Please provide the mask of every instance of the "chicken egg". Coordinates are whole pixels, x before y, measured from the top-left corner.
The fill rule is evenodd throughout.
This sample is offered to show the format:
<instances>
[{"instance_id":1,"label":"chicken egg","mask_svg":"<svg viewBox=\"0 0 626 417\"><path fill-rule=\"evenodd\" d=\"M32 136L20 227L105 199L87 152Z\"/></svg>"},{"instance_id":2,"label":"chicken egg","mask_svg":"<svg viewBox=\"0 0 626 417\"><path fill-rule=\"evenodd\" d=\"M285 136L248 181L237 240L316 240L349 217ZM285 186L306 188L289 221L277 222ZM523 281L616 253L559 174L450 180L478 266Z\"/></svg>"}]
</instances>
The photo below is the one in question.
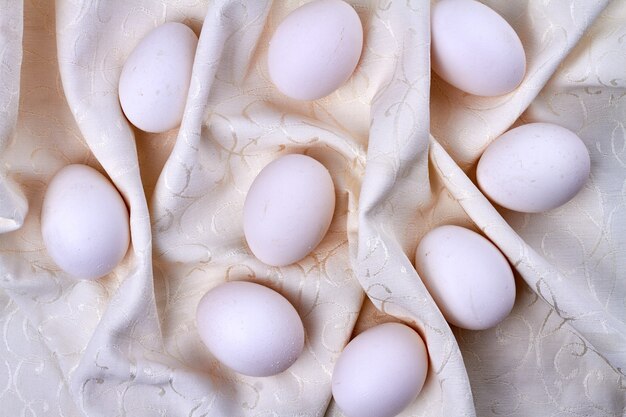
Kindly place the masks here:
<instances>
[{"instance_id":1,"label":"chicken egg","mask_svg":"<svg viewBox=\"0 0 626 417\"><path fill-rule=\"evenodd\" d=\"M41 219L42 237L48 253L57 265L63 270L74 277L84 279L94 279L109 274L124 257L128 249L130 238L128 210L119 192L100 172L86 165L74 164L65 167L55 174L48 186L43 201Z\"/></svg>"},{"instance_id":2,"label":"chicken egg","mask_svg":"<svg viewBox=\"0 0 626 417\"><path fill-rule=\"evenodd\" d=\"M585 145L577 135L569 130L560 126L548 123L532 123L517 127L505 133L493 141L486 149L480 159L477 168L477 181L480 188L491 200L506 208L520 212L535 213L551 210L569 202L581 190L589 177L591 164L589 153Z\"/></svg>"},{"instance_id":3,"label":"chicken egg","mask_svg":"<svg viewBox=\"0 0 626 417\"><path fill-rule=\"evenodd\" d=\"M264 263L274 266L285 266L296 262L304 258L322 241L331 223L335 206L335 193L332 179L327 169L317 160L301 154L290 154L279 158L266 166L257 176L250 187L244 203L244 235L253 254Z\"/></svg>"},{"instance_id":4,"label":"chicken egg","mask_svg":"<svg viewBox=\"0 0 626 417\"><path fill-rule=\"evenodd\" d=\"M271 39L268 54L268 69L271 80L281 92L292 98L300 100L314 100L327 96L347 81L355 69L360 58L363 42L363 30L361 22L355 10L348 4L341 0L314 0L302 6L291 13L280 23Z\"/></svg>"},{"instance_id":5,"label":"chicken egg","mask_svg":"<svg viewBox=\"0 0 626 417\"><path fill-rule=\"evenodd\" d=\"M394 417L415 400L424 385L428 368L428 355L426 347L419 334L406 325L398 323L386 323L371 328L356 336L345 348L339 357L334 367L331 384L333 397L338 406L347 417Z\"/></svg>"},{"instance_id":6,"label":"chicken egg","mask_svg":"<svg viewBox=\"0 0 626 417\"><path fill-rule=\"evenodd\" d=\"M497 325L509 314L513 307L516 293L513 273L508 262L496 246L478 233L462 227L451 225L444 225L429 231L421 240L416 251L415 262L418 273L433 299L448 322L459 327L472 330L483 330Z\"/></svg>"},{"instance_id":7,"label":"chicken egg","mask_svg":"<svg viewBox=\"0 0 626 417\"><path fill-rule=\"evenodd\" d=\"M304 342L304 330L302 322L296 310L282 295L271 289L256 283L241 281L233 281L221 284L207 292L198 304L196 318L199 336L212 354L221 362L238 373L250 376L270 376L283 372L295 362L303 350Z\"/></svg>"},{"instance_id":8,"label":"chicken egg","mask_svg":"<svg viewBox=\"0 0 626 417\"><path fill-rule=\"evenodd\" d=\"M468 93L481 96L497 96L512 92L521 82L526 72L526 59L523 46L517 34L507 21L489 7L475 0L441 0L433 5L431 15L431 58L433 70L446 82Z\"/></svg>"},{"instance_id":9,"label":"chicken egg","mask_svg":"<svg viewBox=\"0 0 626 417\"><path fill-rule=\"evenodd\" d=\"M144 131L154 133L164 132L179 126L182 120L191 78L192 70L198 39L193 31L185 25L177 22L169 22L155 28L142 39L128 57L122 69L119 82L119 100L124 113L131 124Z\"/></svg>"}]
</instances>

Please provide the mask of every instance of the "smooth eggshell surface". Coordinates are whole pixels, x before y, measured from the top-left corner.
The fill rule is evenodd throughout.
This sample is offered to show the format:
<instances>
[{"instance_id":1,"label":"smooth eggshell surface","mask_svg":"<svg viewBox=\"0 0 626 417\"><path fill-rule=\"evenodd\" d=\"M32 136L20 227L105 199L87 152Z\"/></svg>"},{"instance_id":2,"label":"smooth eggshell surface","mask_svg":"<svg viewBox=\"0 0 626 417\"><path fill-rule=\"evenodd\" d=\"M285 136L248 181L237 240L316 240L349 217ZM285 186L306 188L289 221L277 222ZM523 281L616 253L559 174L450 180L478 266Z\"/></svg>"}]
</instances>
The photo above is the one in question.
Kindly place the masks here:
<instances>
[{"instance_id":1,"label":"smooth eggshell surface","mask_svg":"<svg viewBox=\"0 0 626 417\"><path fill-rule=\"evenodd\" d=\"M107 178L90 166L74 164L64 167L51 179L44 197L41 216L42 237L48 253L59 267L72 276L83 279L93 279L109 274L123 258L128 250L130 238L128 210L120 194Z\"/></svg>"},{"instance_id":2,"label":"smooth eggshell surface","mask_svg":"<svg viewBox=\"0 0 626 417\"><path fill-rule=\"evenodd\" d=\"M431 57L433 70L446 82L468 93L481 96L497 96L512 92L521 82L526 72L526 57L521 41L512 27L499 14L476 0L441 0L433 5L431 15Z\"/></svg>"},{"instance_id":3,"label":"smooth eggshell surface","mask_svg":"<svg viewBox=\"0 0 626 417\"><path fill-rule=\"evenodd\" d=\"M157 27L147 34L138 44L128 57L122 69L119 84L119 97L121 106L128 120L135 126L144 131L154 133L164 132L179 126L182 120L191 78L194 57L198 40L194 32L184 24L171 22Z\"/></svg>"},{"instance_id":4,"label":"smooth eggshell surface","mask_svg":"<svg viewBox=\"0 0 626 417\"><path fill-rule=\"evenodd\" d=\"M477 168L477 180L480 188L491 200L506 208L520 212L535 213L550 210L560 206L572 199L583 187L590 175L590 157L586 146L576 134L567 129L557 125L546 123L531 123L513 129L505 133L491 143L480 158Z\"/></svg>"},{"instance_id":5,"label":"smooth eggshell surface","mask_svg":"<svg viewBox=\"0 0 626 417\"><path fill-rule=\"evenodd\" d=\"M472 330L481 330L495 326L509 314L514 304L516 295L515 284L511 267L498 248L481 235L463 227L448 225L438 227L427 233L419 243L416 253L416 268L423 282L437 305L448 322L459 327Z\"/></svg>"},{"instance_id":6,"label":"smooth eggshell surface","mask_svg":"<svg viewBox=\"0 0 626 417\"><path fill-rule=\"evenodd\" d=\"M386 323L371 328L355 337L346 347L338 359L334 368L332 378L332 392L335 402L347 417L394 417L415 400L424 385L428 368L428 354L424 343L418 333L406 325L395 323Z\"/></svg>"},{"instance_id":7,"label":"smooth eggshell surface","mask_svg":"<svg viewBox=\"0 0 626 417\"><path fill-rule=\"evenodd\" d=\"M271 376L284 371L294 363L302 352L304 344L304 329L298 313L288 300L274 290L255 283L239 281L223 283L207 292L198 304L196 318L199 335L212 354L221 362L238 373L250 376Z\"/></svg>"},{"instance_id":8,"label":"smooth eggshell surface","mask_svg":"<svg viewBox=\"0 0 626 417\"><path fill-rule=\"evenodd\" d=\"M244 232L246 240L253 254L264 263L274 266L285 266L298 261L307 256L321 241L329 228L333 215L335 204L335 195L333 181L327 169L313 158L299 154L291 154L279 158L266 166L258 175L249 189L244 206Z\"/></svg>"},{"instance_id":9,"label":"smooth eggshell surface","mask_svg":"<svg viewBox=\"0 0 626 417\"><path fill-rule=\"evenodd\" d=\"M268 54L268 66L270 78L280 91L291 98L302 100L314 100L330 94L348 80L353 72L360 58L363 42L363 30L361 22L355 10L342 0L315 0L300 7L287 16L277 28L270 42Z\"/></svg>"}]
</instances>

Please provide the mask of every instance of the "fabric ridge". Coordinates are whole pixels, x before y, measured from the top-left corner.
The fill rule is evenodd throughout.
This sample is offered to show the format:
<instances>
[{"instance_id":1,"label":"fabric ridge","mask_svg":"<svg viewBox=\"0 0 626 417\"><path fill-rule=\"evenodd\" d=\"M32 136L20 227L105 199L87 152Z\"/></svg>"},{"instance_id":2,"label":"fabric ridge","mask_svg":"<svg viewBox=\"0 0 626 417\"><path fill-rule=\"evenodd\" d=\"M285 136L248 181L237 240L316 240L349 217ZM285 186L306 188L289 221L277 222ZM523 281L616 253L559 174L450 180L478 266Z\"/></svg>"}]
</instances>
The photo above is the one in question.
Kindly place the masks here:
<instances>
[{"instance_id":1,"label":"fabric ridge","mask_svg":"<svg viewBox=\"0 0 626 417\"><path fill-rule=\"evenodd\" d=\"M430 72L430 1L350 0L364 25L364 49L358 67L348 82L330 96L307 103L286 98L271 83L267 68L268 43L276 26L303 1L167 0L91 1L0 1L0 327L0 414L42 416L344 416L331 398L331 376L335 361L352 336L376 324L400 320L418 331L429 348L429 372L420 397L398 416L622 416L626 414L626 133L626 2L574 0L565 2L480 0L503 16L518 33L526 51L527 75L516 91L501 97L477 97L458 91ZM72 163L88 164L108 176L123 196L130 213L131 246L123 262L110 275L95 281L77 281L60 270L46 253L40 230L41 201L52 176L62 167ZM475 185L476 163L487 144L512 127L529 122L550 122L566 127L581 137L591 154L591 177L581 192L566 205L542 214L519 214L493 205ZM288 267L269 267L253 257L243 236L242 213L246 192L261 168L287 153L303 153L320 161L331 172L336 192L336 209L330 229L321 244L305 259ZM284 295L297 309L306 330L304 353L286 372L267 378L246 377L229 370L210 355L196 332L195 311L200 298L218 283L243 279L265 285ZM457 224L480 232L498 246L514 269L518 295L511 315L492 330L473 331L449 327L412 265L417 243L430 229L443 224ZM118 103L118 79L126 57L150 30L166 21L184 22L200 37L181 128L157 135L140 132L128 123Z\"/></svg>"}]
</instances>

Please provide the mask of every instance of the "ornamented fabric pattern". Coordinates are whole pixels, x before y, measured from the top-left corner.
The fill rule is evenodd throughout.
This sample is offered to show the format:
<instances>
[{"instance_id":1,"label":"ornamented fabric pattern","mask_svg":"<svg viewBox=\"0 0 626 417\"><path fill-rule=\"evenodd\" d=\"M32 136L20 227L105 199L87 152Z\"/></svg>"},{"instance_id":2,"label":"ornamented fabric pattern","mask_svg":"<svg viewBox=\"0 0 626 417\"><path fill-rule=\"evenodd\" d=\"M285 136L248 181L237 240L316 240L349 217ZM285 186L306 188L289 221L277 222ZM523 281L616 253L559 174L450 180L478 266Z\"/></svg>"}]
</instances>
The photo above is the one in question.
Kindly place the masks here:
<instances>
[{"instance_id":1,"label":"ornamented fabric pattern","mask_svg":"<svg viewBox=\"0 0 626 417\"><path fill-rule=\"evenodd\" d=\"M86 1L0 0L0 325L0 416L302 416L344 416L331 399L330 381L335 360L352 336L378 323L400 320L418 330L428 345L430 370L422 393L400 416L626 416L626 39L626 2L619 0L517 1L481 0L504 17L518 33L526 50L527 76L514 93L489 99L465 94L440 80L430 69L430 1L350 0L364 26L364 49L356 72L346 84L329 96L313 102L298 102L280 94L270 82L266 63L269 38L286 15L306 1L170 0ZM130 210L132 245L124 261L109 275L97 281L77 281L59 269L48 255L41 238L40 215L45 188L56 171L71 163L87 164L106 174L119 190ZM543 214L520 214L494 206L475 185L476 162L487 145L510 127L529 122L552 122L572 130L584 140L592 159L591 177L583 190L568 204ZM246 192L259 171L279 155L304 152L329 168L338 198L331 228L321 244L306 258L290 267L268 267L253 257L243 237L242 212ZM195 309L204 292L230 279L254 281L279 291L294 305L303 320L306 336L304 353L286 372L267 378L244 377L222 366L203 346L196 331ZM416 246L424 233L441 224L458 224L481 232L500 248L516 271L517 299L510 317L493 329L473 332L449 327L412 266ZM138 41L153 28L167 21L185 22L200 37L181 129L161 134L143 133L130 126L120 108L117 89L121 68Z\"/></svg>"}]
</instances>

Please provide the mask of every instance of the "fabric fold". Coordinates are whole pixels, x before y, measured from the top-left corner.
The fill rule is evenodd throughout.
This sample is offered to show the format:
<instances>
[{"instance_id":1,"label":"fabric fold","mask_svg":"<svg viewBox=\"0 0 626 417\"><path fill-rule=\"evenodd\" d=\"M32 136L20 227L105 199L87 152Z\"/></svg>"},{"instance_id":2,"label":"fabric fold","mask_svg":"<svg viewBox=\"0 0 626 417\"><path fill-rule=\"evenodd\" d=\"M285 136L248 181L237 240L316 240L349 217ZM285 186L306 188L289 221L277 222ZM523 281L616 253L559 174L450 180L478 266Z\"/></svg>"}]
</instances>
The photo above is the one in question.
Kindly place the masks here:
<instances>
[{"instance_id":1,"label":"fabric fold","mask_svg":"<svg viewBox=\"0 0 626 417\"><path fill-rule=\"evenodd\" d=\"M20 73L22 62L23 5L23 1L2 1L0 5L0 10L5 11L0 21L0 60L2 64L0 68L0 155L9 145L10 141L15 140L15 136L20 92ZM28 201L17 183L6 174L7 166L0 166L0 234L17 230L22 226L28 211Z\"/></svg>"},{"instance_id":2,"label":"fabric fold","mask_svg":"<svg viewBox=\"0 0 626 417\"><path fill-rule=\"evenodd\" d=\"M163 298L165 350L184 364L202 371L205 378L214 381L214 390L237 415L322 415L330 399L330 375L333 361L347 340L362 300L362 294L349 266L347 227L353 214L344 214L355 205L354 196L358 189L358 170L363 153L343 126L330 119L322 121L314 113L325 109L305 103L288 102L268 86L264 57L267 48L269 16L286 12L285 4L266 2L245 3L224 0L208 11L198 47L187 108L177 141L157 183L151 203L157 282L162 282L157 298ZM282 154L298 152L310 155L325 164L333 176L337 193L337 214L327 236L315 252L297 264L282 268L269 267L254 258L246 246L241 223L243 202L250 183L262 167ZM280 292L297 308L306 329L306 346L299 360L283 374L265 378L245 377L219 365L198 339L194 317L196 305L204 293L216 285L231 280L244 280L258 282ZM210 415L231 415L215 410ZM356 165L354 172L345 165Z\"/></svg>"},{"instance_id":3,"label":"fabric fold","mask_svg":"<svg viewBox=\"0 0 626 417\"><path fill-rule=\"evenodd\" d=\"M571 291L573 283L566 280L559 270L544 259L513 230L480 191L462 171L440 145L432 138L431 143L433 164L440 174L447 189L451 195L462 207L479 229L495 243L531 289L550 306L562 319L564 324L571 326L591 345L587 348L595 349L600 356L604 358L615 371L621 373L624 368L626 356L626 324L611 314L582 288Z\"/></svg>"},{"instance_id":4,"label":"fabric fold","mask_svg":"<svg viewBox=\"0 0 626 417\"><path fill-rule=\"evenodd\" d=\"M480 97L471 95L451 87L434 75L430 98L430 107L432 116L431 133L464 171L468 172L490 142L512 126L541 90L558 68L560 64L580 40L597 17L608 4L609 0L587 2L579 0L573 1L569 5L569 10L563 5L550 4L547 8L544 1L538 0L531 0L527 2L506 2L490 1L484 2L507 20L516 31L524 46L527 62L526 75L520 86L511 93L497 97Z\"/></svg>"},{"instance_id":5,"label":"fabric fold","mask_svg":"<svg viewBox=\"0 0 626 417\"><path fill-rule=\"evenodd\" d=\"M364 49L356 71L347 83L330 96L308 103L285 98L271 83L266 64L268 44L277 25L304 0L274 2L149 0L79 2L67 0L0 1L0 278L0 360L0 407L6 415L129 416L344 416L331 398L331 378L335 361L352 336L382 322L401 321L415 328L428 344L430 370L423 392L400 416L623 416L626 409L624 296L626 147L624 123L626 2L575 0L566 2L483 0L515 27L526 49L529 74L515 93L497 98L472 97L449 86L430 73L430 2L350 1L364 24ZM509 212L491 204L473 182L475 164L486 145L511 126L534 121L554 122L575 131L590 149L593 175L575 200L552 212L531 215ZM76 281L58 268L48 256L41 237L39 219L44 191L55 172L71 163L89 164L107 175L124 196L131 213L132 248L113 273L97 281ZM250 184L264 165L287 153L304 153L326 165L334 181L337 203L333 223L321 244L302 261L281 269L264 265L249 252L242 229L242 207ZM222 366L198 339L195 321L196 304L207 290L230 280L256 281L279 292L295 306L306 328L304 353L287 371L269 378L245 377ZM517 299L512 314L495 328L478 332L449 327L412 266L416 246L426 231L443 224L455 224L481 231L503 251L516 271ZM156 135L138 131L126 121L118 101L118 78L126 57L148 31L169 20L187 24L200 36L182 125L178 130Z\"/></svg>"},{"instance_id":6,"label":"fabric fold","mask_svg":"<svg viewBox=\"0 0 626 417\"><path fill-rule=\"evenodd\" d=\"M428 346L430 368L427 380L419 400L403 413L466 416L475 415L469 382L464 368L462 356L453 334L412 266L412 259L418 236L426 231L427 225L422 223L420 213L432 207L432 195L429 184L428 157L430 62L429 3L423 3L412 9L401 11L403 4L391 3L387 9L377 9L375 24L387 24L394 28L396 47L396 59L390 80L376 95L372 102L370 130L367 159L359 203L359 227L358 250L353 262L357 277L368 297L379 310L415 326L422 334Z\"/></svg>"}]
</instances>

